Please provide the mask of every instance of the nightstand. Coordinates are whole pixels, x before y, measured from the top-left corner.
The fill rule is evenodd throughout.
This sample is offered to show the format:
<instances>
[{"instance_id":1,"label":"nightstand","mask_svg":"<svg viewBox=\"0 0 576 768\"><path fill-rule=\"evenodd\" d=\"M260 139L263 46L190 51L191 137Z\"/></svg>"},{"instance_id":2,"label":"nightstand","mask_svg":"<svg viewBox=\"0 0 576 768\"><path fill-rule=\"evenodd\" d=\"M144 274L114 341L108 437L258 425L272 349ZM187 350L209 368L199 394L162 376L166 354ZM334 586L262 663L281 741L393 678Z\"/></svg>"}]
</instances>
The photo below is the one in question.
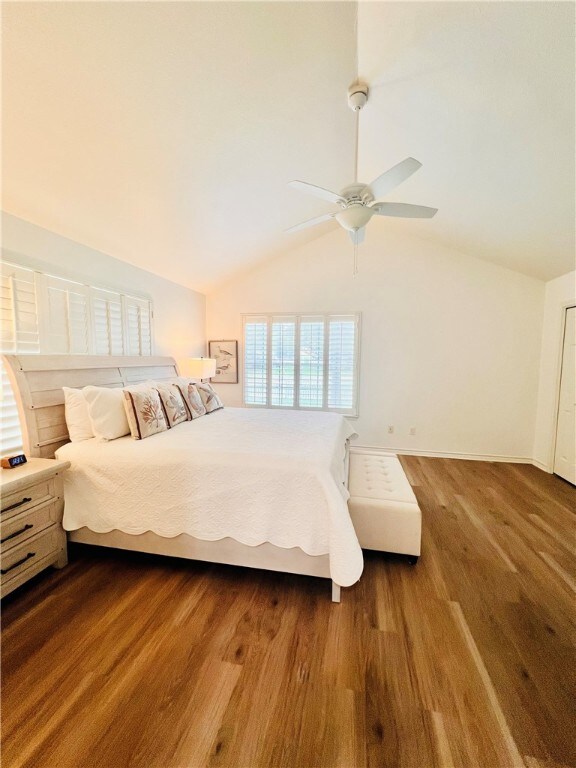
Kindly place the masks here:
<instances>
[{"instance_id":1,"label":"nightstand","mask_svg":"<svg viewBox=\"0 0 576 768\"><path fill-rule=\"evenodd\" d=\"M0 469L1 512L0 533L1 578L0 597L4 597L37 573L50 565L61 568L67 564L67 549L66 534L62 527L62 519L64 503L62 473L71 463L52 459L30 458L26 464L10 469Z\"/></svg>"}]
</instances>

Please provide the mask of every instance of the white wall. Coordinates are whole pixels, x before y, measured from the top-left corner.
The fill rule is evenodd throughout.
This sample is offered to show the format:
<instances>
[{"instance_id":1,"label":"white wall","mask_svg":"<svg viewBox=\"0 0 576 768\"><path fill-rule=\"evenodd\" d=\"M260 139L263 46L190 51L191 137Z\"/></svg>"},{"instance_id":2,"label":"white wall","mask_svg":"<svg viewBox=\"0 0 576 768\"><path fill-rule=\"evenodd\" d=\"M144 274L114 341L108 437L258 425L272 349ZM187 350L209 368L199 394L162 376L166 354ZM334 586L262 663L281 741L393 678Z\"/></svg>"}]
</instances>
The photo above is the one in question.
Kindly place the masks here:
<instances>
[{"instance_id":1,"label":"white wall","mask_svg":"<svg viewBox=\"0 0 576 768\"><path fill-rule=\"evenodd\" d=\"M576 306L576 270L546 283L538 398L536 423L533 455L536 465L548 471L552 471L553 466L556 423L556 415L562 348L562 337L565 307L570 304Z\"/></svg>"},{"instance_id":2,"label":"white wall","mask_svg":"<svg viewBox=\"0 0 576 768\"><path fill-rule=\"evenodd\" d=\"M205 354L205 296L165 279L8 214L2 212L2 249L4 258L20 264L105 288L115 289L152 299L154 310L154 327L155 353L161 355L171 355L177 358ZM158 258L161 265L162 254L158 254Z\"/></svg>"},{"instance_id":3,"label":"white wall","mask_svg":"<svg viewBox=\"0 0 576 768\"><path fill-rule=\"evenodd\" d=\"M255 312L362 312L360 416L355 423L361 444L436 453L531 458L536 408L544 289L542 282L421 240L407 238L390 228L371 226L359 251L360 274L352 279L352 243L339 229L305 246L269 262L207 295L208 338L242 339L241 313ZM241 405L242 393L240 385L219 385L219 391L227 405ZM387 434L388 425L395 425L395 434ZM411 426L417 428L416 436L408 435Z\"/></svg>"}]
</instances>

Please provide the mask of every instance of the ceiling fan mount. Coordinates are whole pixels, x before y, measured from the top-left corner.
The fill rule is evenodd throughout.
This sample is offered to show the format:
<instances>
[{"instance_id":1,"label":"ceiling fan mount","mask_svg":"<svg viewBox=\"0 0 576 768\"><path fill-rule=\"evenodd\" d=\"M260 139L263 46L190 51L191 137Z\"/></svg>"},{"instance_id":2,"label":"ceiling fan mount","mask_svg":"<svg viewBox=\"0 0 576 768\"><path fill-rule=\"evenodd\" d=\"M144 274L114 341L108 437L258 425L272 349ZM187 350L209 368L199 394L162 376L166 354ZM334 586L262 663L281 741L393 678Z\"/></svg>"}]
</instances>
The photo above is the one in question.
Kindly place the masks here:
<instances>
[{"instance_id":1,"label":"ceiling fan mount","mask_svg":"<svg viewBox=\"0 0 576 768\"><path fill-rule=\"evenodd\" d=\"M384 197L419 169L422 164L410 156L382 174L369 184L357 182L359 119L359 113L367 103L369 90L365 83L355 82L348 88L348 105L356 113L355 182L344 187L339 194L304 181L291 181L290 186L328 201L338 206L340 210L324 214L289 228L286 232L293 232L333 219L348 232L355 245L363 241L366 225L374 215L410 218L432 218L438 209L402 203L381 202L380 198Z\"/></svg>"},{"instance_id":2,"label":"ceiling fan mount","mask_svg":"<svg viewBox=\"0 0 576 768\"><path fill-rule=\"evenodd\" d=\"M368 99L369 89L367 85L360 82L356 82L351 85L348 90L348 104L351 109L356 112L361 110L366 104Z\"/></svg>"}]
</instances>

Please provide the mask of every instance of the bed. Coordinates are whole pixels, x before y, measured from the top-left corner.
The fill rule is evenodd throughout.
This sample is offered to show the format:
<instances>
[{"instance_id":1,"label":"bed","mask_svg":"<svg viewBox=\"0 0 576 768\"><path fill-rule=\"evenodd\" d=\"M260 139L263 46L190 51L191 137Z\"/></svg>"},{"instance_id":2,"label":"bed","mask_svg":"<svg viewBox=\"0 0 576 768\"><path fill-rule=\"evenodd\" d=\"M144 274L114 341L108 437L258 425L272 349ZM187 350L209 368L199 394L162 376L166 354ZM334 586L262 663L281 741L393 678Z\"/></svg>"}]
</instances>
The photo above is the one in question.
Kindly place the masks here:
<instances>
[{"instance_id":1,"label":"bed","mask_svg":"<svg viewBox=\"0 0 576 768\"><path fill-rule=\"evenodd\" d=\"M65 525L71 541L322 577L332 579L332 600L340 601L340 587L356 583L362 571L362 555L347 508L346 476L347 442L354 432L347 421L333 413L226 408L139 442L127 437L105 443L95 439L70 444L64 414L62 386L81 387L91 384L120 387L152 379L157 381L178 375L173 358L114 357L29 355L5 357L20 412L28 455L60 458L72 462L65 476Z\"/></svg>"}]
</instances>

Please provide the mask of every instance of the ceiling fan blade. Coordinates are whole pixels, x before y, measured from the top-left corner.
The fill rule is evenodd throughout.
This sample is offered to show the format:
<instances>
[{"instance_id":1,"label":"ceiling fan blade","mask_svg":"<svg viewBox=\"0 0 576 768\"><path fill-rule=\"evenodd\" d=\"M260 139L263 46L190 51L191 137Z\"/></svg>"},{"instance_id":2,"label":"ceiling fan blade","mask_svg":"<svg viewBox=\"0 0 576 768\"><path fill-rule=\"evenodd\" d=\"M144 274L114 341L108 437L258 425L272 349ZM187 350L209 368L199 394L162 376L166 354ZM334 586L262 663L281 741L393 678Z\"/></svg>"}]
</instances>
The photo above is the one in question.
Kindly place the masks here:
<instances>
[{"instance_id":1,"label":"ceiling fan blade","mask_svg":"<svg viewBox=\"0 0 576 768\"><path fill-rule=\"evenodd\" d=\"M290 233L295 232L300 230L329 220L334 218L337 214L337 212L322 215L305 221L291 227L285 230L285 233Z\"/></svg>"},{"instance_id":2,"label":"ceiling fan blade","mask_svg":"<svg viewBox=\"0 0 576 768\"><path fill-rule=\"evenodd\" d=\"M368 187L375 199L382 198L408 178L420 168L422 164L416 159L409 157L399 163L376 178Z\"/></svg>"},{"instance_id":3,"label":"ceiling fan blade","mask_svg":"<svg viewBox=\"0 0 576 768\"><path fill-rule=\"evenodd\" d=\"M430 207L402 203L380 202L370 207L376 215L411 218L431 218L437 213L438 209Z\"/></svg>"},{"instance_id":4,"label":"ceiling fan blade","mask_svg":"<svg viewBox=\"0 0 576 768\"><path fill-rule=\"evenodd\" d=\"M365 226L355 231L349 231L349 235L354 245L360 245L364 241L365 237Z\"/></svg>"},{"instance_id":5,"label":"ceiling fan blade","mask_svg":"<svg viewBox=\"0 0 576 768\"><path fill-rule=\"evenodd\" d=\"M296 180L288 183L293 188L313 195L332 203L338 204L338 203L342 202L342 197L338 194L315 185L305 182Z\"/></svg>"}]
</instances>

